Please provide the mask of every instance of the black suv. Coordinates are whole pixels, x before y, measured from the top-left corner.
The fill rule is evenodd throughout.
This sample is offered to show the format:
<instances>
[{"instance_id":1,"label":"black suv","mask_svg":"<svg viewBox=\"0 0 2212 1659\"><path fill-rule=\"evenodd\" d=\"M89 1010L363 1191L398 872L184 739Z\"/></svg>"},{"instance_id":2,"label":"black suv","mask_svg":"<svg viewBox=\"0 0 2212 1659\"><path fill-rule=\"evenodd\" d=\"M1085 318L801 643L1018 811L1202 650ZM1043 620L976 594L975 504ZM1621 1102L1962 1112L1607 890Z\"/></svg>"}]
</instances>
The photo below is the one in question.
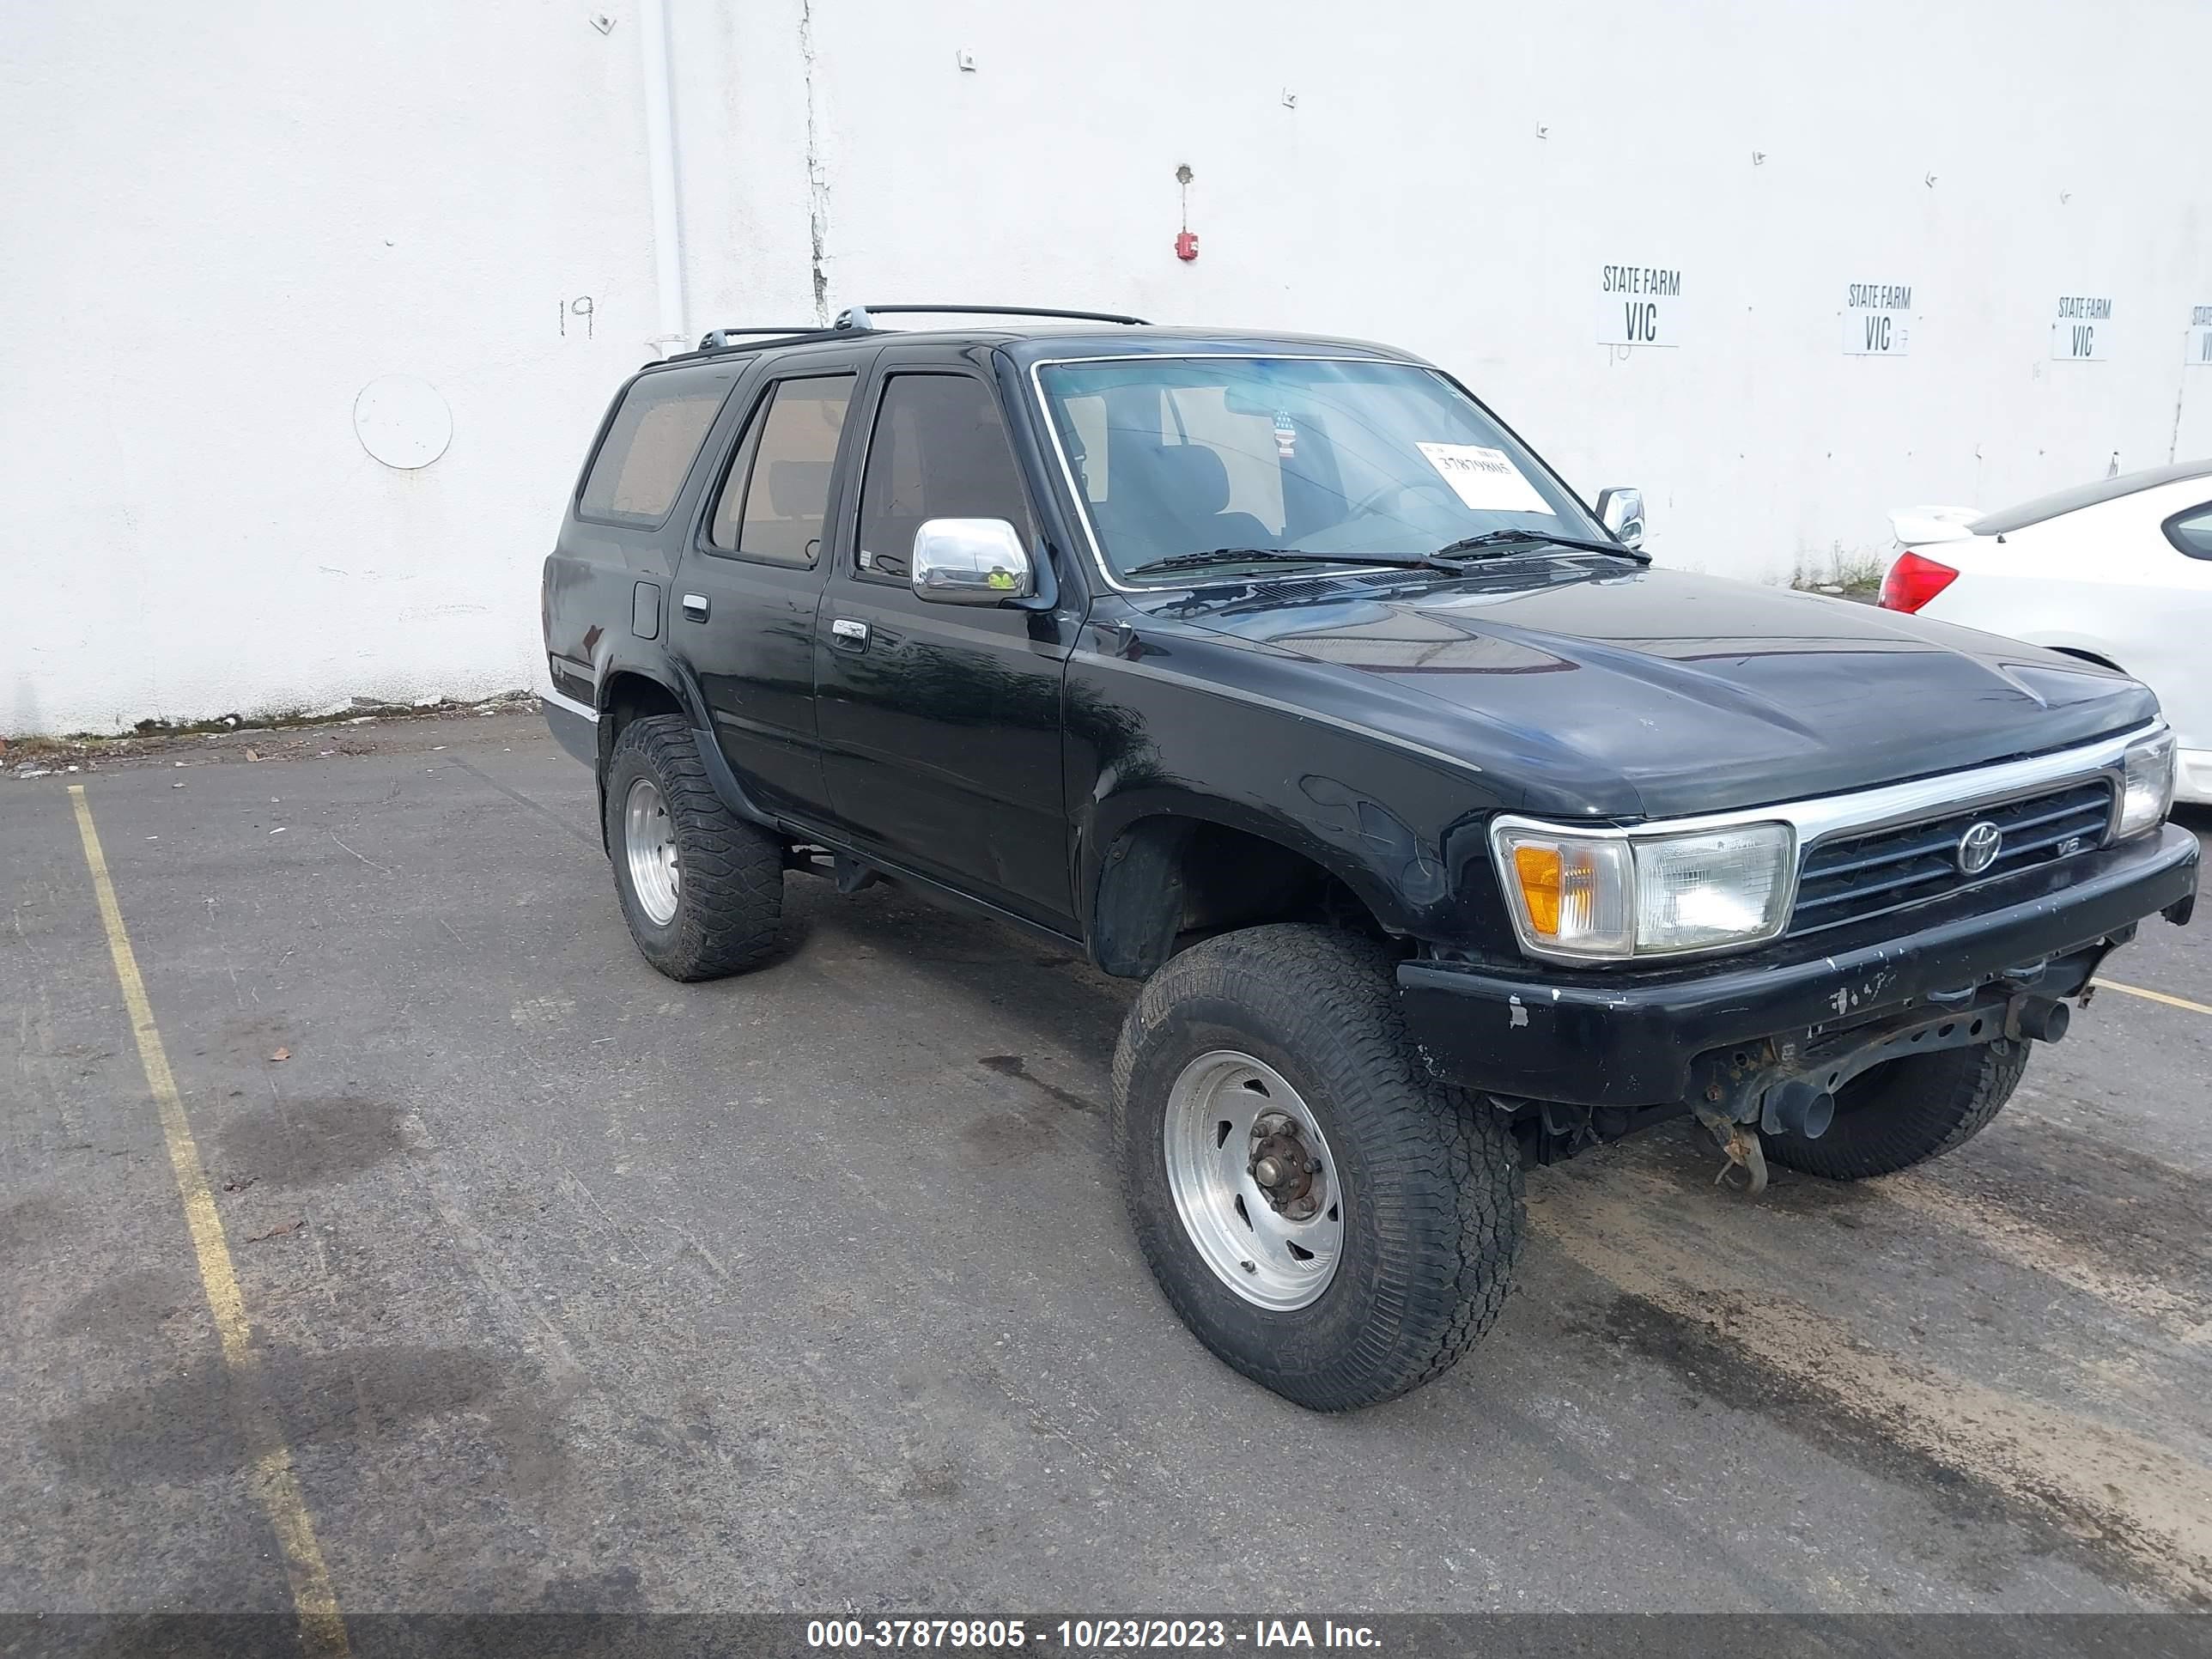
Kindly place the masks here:
<instances>
[{"instance_id":1,"label":"black suv","mask_svg":"<svg viewBox=\"0 0 2212 1659\"><path fill-rule=\"evenodd\" d=\"M1499 1312L1521 1240L1521 1171L1685 1114L1705 1125L1746 1186L1763 1184L1767 1162L1843 1180L1893 1171L1960 1145L1991 1118L2106 955L2154 911L2185 922L2196 893L2197 842L2167 825L2174 744L2144 687L2081 659L1839 600L1649 568L1634 492L1607 491L1595 513L1455 379L1406 354L1359 342L1149 327L1133 319L1029 311L945 332L884 329L881 307L823 330L729 331L631 378L605 416L544 574L553 731L597 772L621 908L647 960L685 981L744 970L772 949L787 872L906 883L1081 951L1108 973L1145 980L1114 1055L1113 1133L1136 1237L1175 1310L1229 1364L1301 1404L1335 1410L1384 1400L1444 1370Z\"/></svg>"}]
</instances>

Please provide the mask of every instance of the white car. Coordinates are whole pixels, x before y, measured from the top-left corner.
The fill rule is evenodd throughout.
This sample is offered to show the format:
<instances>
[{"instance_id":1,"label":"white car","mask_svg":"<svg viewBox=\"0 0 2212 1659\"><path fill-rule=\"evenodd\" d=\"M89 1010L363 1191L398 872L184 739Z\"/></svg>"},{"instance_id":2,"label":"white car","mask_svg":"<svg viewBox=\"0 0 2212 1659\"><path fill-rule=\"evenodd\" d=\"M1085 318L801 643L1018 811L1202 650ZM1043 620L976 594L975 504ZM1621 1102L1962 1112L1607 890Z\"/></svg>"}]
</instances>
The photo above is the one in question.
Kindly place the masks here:
<instances>
[{"instance_id":1,"label":"white car","mask_svg":"<svg viewBox=\"0 0 2212 1659\"><path fill-rule=\"evenodd\" d=\"M1888 515L1900 549L1887 570L1880 605L2015 638L2120 670L2152 688L2177 736L2177 799L2212 804L2212 461L2198 461L2118 476L1990 514L1952 507L1905 507Z\"/></svg>"}]
</instances>

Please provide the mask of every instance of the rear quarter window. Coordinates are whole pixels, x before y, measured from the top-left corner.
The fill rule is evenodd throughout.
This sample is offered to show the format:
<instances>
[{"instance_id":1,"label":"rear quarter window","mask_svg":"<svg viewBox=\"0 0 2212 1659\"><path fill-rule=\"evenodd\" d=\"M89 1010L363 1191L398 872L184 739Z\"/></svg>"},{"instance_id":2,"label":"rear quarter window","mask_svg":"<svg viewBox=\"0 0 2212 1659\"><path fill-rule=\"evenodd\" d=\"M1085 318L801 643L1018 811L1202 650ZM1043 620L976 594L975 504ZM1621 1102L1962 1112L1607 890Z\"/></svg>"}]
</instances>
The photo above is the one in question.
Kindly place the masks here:
<instances>
[{"instance_id":1,"label":"rear quarter window","mask_svg":"<svg viewBox=\"0 0 2212 1659\"><path fill-rule=\"evenodd\" d=\"M2164 521L2163 528L2169 539L2179 550L2191 558L2212 561L2212 501L2208 501L2173 514Z\"/></svg>"},{"instance_id":2,"label":"rear quarter window","mask_svg":"<svg viewBox=\"0 0 2212 1659\"><path fill-rule=\"evenodd\" d=\"M580 517L643 529L665 521L708 428L730 389L731 375L726 371L704 377L695 374L649 374L634 381L617 408L586 473L577 506Z\"/></svg>"}]
</instances>

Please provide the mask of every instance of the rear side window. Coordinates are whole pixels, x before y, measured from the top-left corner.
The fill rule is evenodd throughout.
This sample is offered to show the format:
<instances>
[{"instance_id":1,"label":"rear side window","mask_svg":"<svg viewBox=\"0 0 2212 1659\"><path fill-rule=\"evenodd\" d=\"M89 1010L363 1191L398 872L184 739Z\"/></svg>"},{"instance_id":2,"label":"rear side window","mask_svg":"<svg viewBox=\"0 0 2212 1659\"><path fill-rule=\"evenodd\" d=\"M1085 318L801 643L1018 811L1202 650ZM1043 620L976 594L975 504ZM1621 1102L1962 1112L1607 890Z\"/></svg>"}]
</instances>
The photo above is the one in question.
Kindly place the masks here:
<instances>
[{"instance_id":1,"label":"rear side window","mask_svg":"<svg viewBox=\"0 0 2212 1659\"><path fill-rule=\"evenodd\" d=\"M586 518L639 527L656 526L666 517L704 436L729 389L726 374L707 380L690 376L655 374L635 381L611 422L589 471L579 501L579 513Z\"/></svg>"},{"instance_id":2,"label":"rear side window","mask_svg":"<svg viewBox=\"0 0 2212 1659\"><path fill-rule=\"evenodd\" d=\"M854 384L851 375L790 379L775 383L751 420L723 485L709 527L709 544L718 550L771 563L810 567L818 555L833 471Z\"/></svg>"},{"instance_id":3,"label":"rear side window","mask_svg":"<svg viewBox=\"0 0 2212 1659\"><path fill-rule=\"evenodd\" d=\"M2212 561L2212 502L2207 502L2173 515L2166 520L2163 526L2168 538L2179 550L2190 557Z\"/></svg>"},{"instance_id":4,"label":"rear side window","mask_svg":"<svg viewBox=\"0 0 2212 1659\"><path fill-rule=\"evenodd\" d=\"M897 375L887 382L871 438L860 497L857 574L865 578L902 580L907 577L915 532L925 520L940 518L990 518L1012 522L1025 545L1035 538L1018 467L998 408L987 386L965 375L913 374Z\"/></svg>"}]
</instances>

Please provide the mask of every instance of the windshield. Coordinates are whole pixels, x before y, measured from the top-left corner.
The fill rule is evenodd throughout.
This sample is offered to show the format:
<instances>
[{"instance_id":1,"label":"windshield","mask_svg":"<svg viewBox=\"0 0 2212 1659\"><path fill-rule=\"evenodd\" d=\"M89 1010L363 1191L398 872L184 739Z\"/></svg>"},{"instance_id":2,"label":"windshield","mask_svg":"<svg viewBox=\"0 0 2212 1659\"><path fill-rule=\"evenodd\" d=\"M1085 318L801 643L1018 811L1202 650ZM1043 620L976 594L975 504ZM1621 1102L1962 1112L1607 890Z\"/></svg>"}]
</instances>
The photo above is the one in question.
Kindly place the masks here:
<instances>
[{"instance_id":1,"label":"windshield","mask_svg":"<svg viewBox=\"0 0 2212 1659\"><path fill-rule=\"evenodd\" d=\"M1522 447L1439 374L1414 365L1362 360L1166 356L1056 364L1038 372L1047 406L1108 562L1118 578L1162 561L1221 550L1223 568L1235 567L1235 550L1391 560L1419 557L1483 532L1518 528L1584 539L1606 534Z\"/></svg>"}]
</instances>

